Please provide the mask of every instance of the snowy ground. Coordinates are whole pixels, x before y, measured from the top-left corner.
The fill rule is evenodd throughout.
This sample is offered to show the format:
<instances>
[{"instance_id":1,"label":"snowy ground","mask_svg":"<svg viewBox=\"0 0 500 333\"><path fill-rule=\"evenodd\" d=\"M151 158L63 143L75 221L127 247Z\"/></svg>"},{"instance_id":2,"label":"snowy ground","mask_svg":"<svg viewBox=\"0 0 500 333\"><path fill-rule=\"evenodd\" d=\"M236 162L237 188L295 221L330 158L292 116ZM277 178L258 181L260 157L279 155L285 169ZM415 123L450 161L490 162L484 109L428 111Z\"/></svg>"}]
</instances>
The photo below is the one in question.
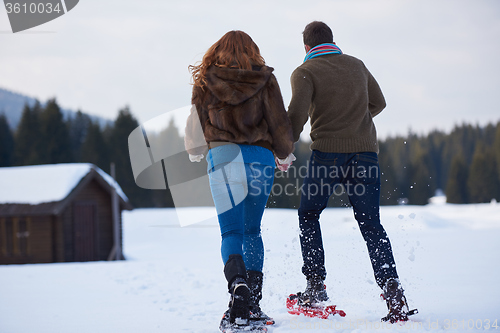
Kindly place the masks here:
<instances>
[{"instance_id":1,"label":"snowy ground","mask_svg":"<svg viewBox=\"0 0 500 333\"><path fill-rule=\"evenodd\" d=\"M296 210L266 210L263 222L263 235L266 248L264 298L262 305L265 311L276 319L277 325L269 331L274 333L297 332L377 332L381 331L404 332L467 332L481 330L500 332L500 204L466 205L446 205L435 204L421 207L411 206L383 207L381 211L384 225L392 241L399 272L411 307L417 307L420 311L407 326L382 325L379 318L386 314L386 306L379 298L380 291L374 282L366 249L350 209L329 209L321 216L327 262L328 277L326 282L329 294L336 304L348 314L345 318L335 317L328 320L313 319L288 315L285 309L285 296L304 288L305 280L300 273L301 261L297 230ZM103 262L0 266L0 333L35 332L93 332L217 332L220 319L228 300L219 251L220 235L215 221L180 228L173 209L143 209L124 213L124 250L128 260L120 262ZM194 209L193 214L206 214L206 209Z\"/></svg>"}]
</instances>

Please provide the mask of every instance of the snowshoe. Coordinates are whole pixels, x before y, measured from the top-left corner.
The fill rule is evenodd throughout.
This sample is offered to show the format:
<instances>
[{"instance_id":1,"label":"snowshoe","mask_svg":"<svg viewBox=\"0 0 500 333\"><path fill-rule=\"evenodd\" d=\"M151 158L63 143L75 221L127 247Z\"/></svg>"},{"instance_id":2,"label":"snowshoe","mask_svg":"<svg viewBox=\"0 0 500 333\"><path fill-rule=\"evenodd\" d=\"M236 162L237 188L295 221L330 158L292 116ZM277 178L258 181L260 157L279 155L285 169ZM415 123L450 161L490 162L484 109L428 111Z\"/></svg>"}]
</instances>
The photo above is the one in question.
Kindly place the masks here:
<instances>
[{"instance_id":1,"label":"snowshoe","mask_svg":"<svg viewBox=\"0 0 500 333\"><path fill-rule=\"evenodd\" d=\"M402 322L408 321L408 316L410 316L418 313L417 309L410 310L405 296L404 295L404 291L399 282L399 279L394 279L392 278L387 281L383 289L385 291L380 295L386 302L389 312L387 316L380 319L383 321L387 321L391 323Z\"/></svg>"},{"instance_id":2,"label":"snowshoe","mask_svg":"<svg viewBox=\"0 0 500 333\"><path fill-rule=\"evenodd\" d=\"M229 318L232 323L238 320L241 322L248 322L250 313L249 310L249 304L250 292L248 287L246 283L243 279L237 278L232 284L229 291L231 296L230 297L229 308L228 310L230 314Z\"/></svg>"},{"instance_id":3,"label":"snowshoe","mask_svg":"<svg viewBox=\"0 0 500 333\"><path fill-rule=\"evenodd\" d=\"M299 305L312 306L317 303L328 301L328 296L326 290L326 286L324 283L323 279L315 278L308 278L307 283L306 290L302 293L297 293Z\"/></svg>"},{"instance_id":4,"label":"snowshoe","mask_svg":"<svg viewBox=\"0 0 500 333\"><path fill-rule=\"evenodd\" d=\"M239 318L231 319L230 308L224 314L221 321L219 328L221 332L226 333L251 332L264 332L262 333L268 332L267 328L264 324L250 320L244 320Z\"/></svg>"},{"instance_id":5,"label":"snowshoe","mask_svg":"<svg viewBox=\"0 0 500 333\"><path fill-rule=\"evenodd\" d=\"M303 300L304 296L300 292L296 294L290 294L286 301L286 305L289 313L294 315L298 315L302 314L307 317L326 319L331 315L339 315L344 318L347 314L342 310L337 310L335 305L325 305L319 302L313 303L308 302L304 303Z\"/></svg>"},{"instance_id":6,"label":"snowshoe","mask_svg":"<svg viewBox=\"0 0 500 333\"><path fill-rule=\"evenodd\" d=\"M263 325L274 325L275 323L274 319L265 314L263 311L259 310L252 309L251 311L250 309L250 314L249 318L250 322L257 323L255 324L259 323Z\"/></svg>"}]
</instances>

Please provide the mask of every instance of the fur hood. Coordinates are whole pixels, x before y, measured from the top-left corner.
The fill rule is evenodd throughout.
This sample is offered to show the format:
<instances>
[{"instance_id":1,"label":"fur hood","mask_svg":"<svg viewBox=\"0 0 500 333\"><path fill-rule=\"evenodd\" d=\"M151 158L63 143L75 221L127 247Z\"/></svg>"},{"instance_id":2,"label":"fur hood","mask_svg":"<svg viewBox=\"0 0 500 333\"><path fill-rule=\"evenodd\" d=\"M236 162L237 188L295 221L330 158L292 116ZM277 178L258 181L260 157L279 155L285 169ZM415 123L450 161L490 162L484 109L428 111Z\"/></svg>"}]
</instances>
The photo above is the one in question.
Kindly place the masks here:
<instances>
[{"instance_id":1,"label":"fur hood","mask_svg":"<svg viewBox=\"0 0 500 333\"><path fill-rule=\"evenodd\" d=\"M265 66L258 70L248 70L211 66L206 72L207 87L219 100L231 105L237 105L244 102L259 92L269 80L274 69L270 67Z\"/></svg>"},{"instance_id":2,"label":"fur hood","mask_svg":"<svg viewBox=\"0 0 500 333\"><path fill-rule=\"evenodd\" d=\"M212 66L207 70L206 77L207 84L203 87L197 86L193 87L192 103L195 107L196 113L192 114L188 120L185 139L187 151L191 154L203 154L203 149L193 149L189 147L196 147L199 139L194 130L196 123L200 124L205 142L227 142L243 144L259 145L270 149L280 158L286 158L293 150L293 141L291 124L284 107L280 89L271 67L266 66L253 68L253 70L247 70L232 68L224 68Z\"/></svg>"}]
</instances>

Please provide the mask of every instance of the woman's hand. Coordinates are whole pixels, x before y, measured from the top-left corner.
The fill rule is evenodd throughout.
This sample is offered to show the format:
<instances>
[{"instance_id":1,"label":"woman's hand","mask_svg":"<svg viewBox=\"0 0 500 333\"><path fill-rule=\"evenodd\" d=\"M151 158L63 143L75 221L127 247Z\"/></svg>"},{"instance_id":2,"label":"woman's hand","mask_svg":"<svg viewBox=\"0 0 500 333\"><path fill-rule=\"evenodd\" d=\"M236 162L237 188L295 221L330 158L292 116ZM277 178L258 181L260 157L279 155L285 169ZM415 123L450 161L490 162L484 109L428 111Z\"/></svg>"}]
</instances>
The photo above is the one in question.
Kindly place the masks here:
<instances>
[{"instance_id":1,"label":"woman's hand","mask_svg":"<svg viewBox=\"0 0 500 333\"><path fill-rule=\"evenodd\" d=\"M189 158L191 162L201 162L201 160L202 160L204 156L203 154L195 155L189 154Z\"/></svg>"},{"instance_id":2,"label":"woman's hand","mask_svg":"<svg viewBox=\"0 0 500 333\"><path fill-rule=\"evenodd\" d=\"M276 164L278 169L281 171L287 172L288 169L296 159L296 158L292 152L291 154L287 156L288 157L284 159L280 159L277 157L275 158Z\"/></svg>"}]
</instances>

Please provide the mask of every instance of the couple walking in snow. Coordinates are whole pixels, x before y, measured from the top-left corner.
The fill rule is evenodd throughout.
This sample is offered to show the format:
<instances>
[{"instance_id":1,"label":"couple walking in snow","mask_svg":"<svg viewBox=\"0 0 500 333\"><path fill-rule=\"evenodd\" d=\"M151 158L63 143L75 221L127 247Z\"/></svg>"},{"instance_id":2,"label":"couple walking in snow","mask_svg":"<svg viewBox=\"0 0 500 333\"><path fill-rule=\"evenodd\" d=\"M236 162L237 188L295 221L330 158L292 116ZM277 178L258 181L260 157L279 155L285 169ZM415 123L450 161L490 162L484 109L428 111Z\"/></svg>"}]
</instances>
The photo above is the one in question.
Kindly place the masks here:
<instances>
[{"instance_id":1,"label":"couple walking in snow","mask_svg":"<svg viewBox=\"0 0 500 333\"><path fill-rule=\"evenodd\" d=\"M336 186L340 184L363 187L362 193L349 193L349 199L368 250L377 284L382 288L390 312L384 319L393 322L407 319L407 308L397 273L390 242L379 217L380 176L376 130L372 119L383 110L386 104L381 89L362 61L346 54L334 43L332 31L324 22L313 21L304 28L303 39L306 55L304 61L291 75L292 99L286 112L279 86L271 67L267 66L258 48L249 35L241 31L230 31L208 49L199 65L190 66L194 84L192 96L193 110L186 129L186 147L192 162L199 161L206 156L211 191L217 212L222 236L221 251L231 301L221 323L221 327L244 327L256 321L273 325L273 320L262 311L259 305L262 295L264 249L261 234L261 221L275 173L266 171L276 167L285 172L295 159L292 153L306 122L310 119L311 127L312 151L304 184L305 189L321 184L321 190L314 194L302 193L298 214L303 262L302 273L306 276L307 285L304 292L299 293L299 304L310 306L329 300L324 284L326 274L324 253L319 218ZM336 173L320 172L331 168L356 169L357 172ZM201 134L194 133L195 121L201 125ZM193 144L200 137L207 146Z\"/></svg>"}]
</instances>

